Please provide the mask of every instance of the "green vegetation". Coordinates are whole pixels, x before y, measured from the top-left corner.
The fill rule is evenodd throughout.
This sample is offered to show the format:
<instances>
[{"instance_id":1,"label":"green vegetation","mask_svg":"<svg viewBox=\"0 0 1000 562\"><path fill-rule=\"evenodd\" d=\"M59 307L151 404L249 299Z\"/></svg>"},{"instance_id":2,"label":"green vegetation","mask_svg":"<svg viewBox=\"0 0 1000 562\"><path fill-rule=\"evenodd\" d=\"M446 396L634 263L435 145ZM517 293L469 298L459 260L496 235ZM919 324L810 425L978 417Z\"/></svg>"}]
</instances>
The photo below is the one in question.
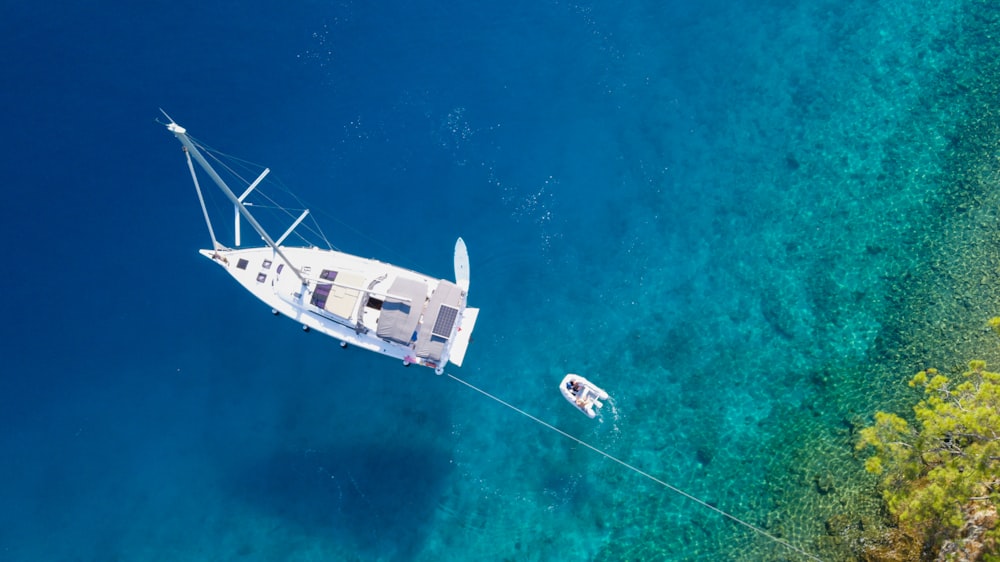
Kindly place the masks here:
<instances>
[{"instance_id":1,"label":"green vegetation","mask_svg":"<svg viewBox=\"0 0 1000 562\"><path fill-rule=\"evenodd\" d=\"M915 424L893 413L876 412L874 425L862 429L858 449L873 448L875 454L867 459L864 466L869 472L880 475L884 497L890 511L906 529L925 543L925 552L934 551L949 543L949 548L966 549L962 544L974 542L977 556L996 549L996 508L1000 500L1000 374L987 371L985 361L972 361L959 380L953 381L933 368L917 373L910 382L910 387L923 387L924 397L914 408ZM1000 328L999 320L990 322L991 327Z\"/></svg>"}]
</instances>

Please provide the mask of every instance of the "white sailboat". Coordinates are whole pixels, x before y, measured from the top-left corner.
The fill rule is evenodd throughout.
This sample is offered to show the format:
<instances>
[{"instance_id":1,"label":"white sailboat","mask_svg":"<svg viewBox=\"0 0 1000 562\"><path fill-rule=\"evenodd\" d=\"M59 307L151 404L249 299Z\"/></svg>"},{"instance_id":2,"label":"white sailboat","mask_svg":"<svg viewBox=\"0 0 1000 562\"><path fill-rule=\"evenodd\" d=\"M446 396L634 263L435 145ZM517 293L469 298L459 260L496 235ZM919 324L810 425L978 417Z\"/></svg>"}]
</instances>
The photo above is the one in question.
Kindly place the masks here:
<instances>
[{"instance_id":1,"label":"white sailboat","mask_svg":"<svg viewBox=\"0 0 1000 562\"><path fill-rule=\"evenodd\" d=\"M243 287L272 308L273 314L280 314L299 322L306 331L316 331L340 340L342 346L350 345L399 359L406 365L415 364L432 368L439 376L448 362L460 367L466 354L479 309L466 306L470 280L469 259L465 243L459 237L454 252L455 282L440 279L376 260L318 247L292 247L282 245L308 215L306 209L276 241L269 235L250 211L248 199L270 172L267 168L237 196L204 155L208 150L190 137L186 130L167 116L166 128L182 143L212 242L212 249L204 249L199 252L221 266ZM217 240L194 163L213 181L235 208L234 248L226 247ZM266 245L255 247L240 247L240 217L258 233Z\"/></svg>"}]
</instances>

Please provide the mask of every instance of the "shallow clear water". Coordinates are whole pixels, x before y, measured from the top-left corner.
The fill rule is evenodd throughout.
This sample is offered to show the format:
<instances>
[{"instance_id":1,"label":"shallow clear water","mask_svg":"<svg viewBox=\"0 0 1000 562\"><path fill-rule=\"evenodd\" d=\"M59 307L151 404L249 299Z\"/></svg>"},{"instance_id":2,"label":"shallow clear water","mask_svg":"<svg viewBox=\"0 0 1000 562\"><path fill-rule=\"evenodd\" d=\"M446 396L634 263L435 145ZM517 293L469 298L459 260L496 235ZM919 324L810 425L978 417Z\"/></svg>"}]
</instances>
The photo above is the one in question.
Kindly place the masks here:
<instances>
[{"instance_id":1,"label":"shallow clear water","mask_svg":"<svg viewBox=\"0 0 1000 562\"><path fill-rule=\"evenodd\" d=\"M245 4L117 6L44 14L24 8L3 24L10 89L0 94L11 114L4 235L16 241L5 286L7 364L0 388L0 558L13 560L274 559L297 560L642 560L797 559L797 555L454 382L302 331L252 299L195 252L208 241L176 141L151 121L160 105L196 136L223 150L268 165L312 207L337 247L449 278L454 238L465 238L472 258L471 304L483 308L465 367L448 371L604 451L828 560L850 552L827 523L835 516L872 517L878 505L852 451L852 431L877 408L894 408L912 398L898 382L927 362L959 364L982 345L998 260L988 245L993 218L991 35L998 24L992 7L971 2L814 2L594 4L518 2L483 6L318 4L283 10ZM584 373L614 397L600 421L590 421L563 402L555 385L567 371Z\"/></svg>"}]
</instances>

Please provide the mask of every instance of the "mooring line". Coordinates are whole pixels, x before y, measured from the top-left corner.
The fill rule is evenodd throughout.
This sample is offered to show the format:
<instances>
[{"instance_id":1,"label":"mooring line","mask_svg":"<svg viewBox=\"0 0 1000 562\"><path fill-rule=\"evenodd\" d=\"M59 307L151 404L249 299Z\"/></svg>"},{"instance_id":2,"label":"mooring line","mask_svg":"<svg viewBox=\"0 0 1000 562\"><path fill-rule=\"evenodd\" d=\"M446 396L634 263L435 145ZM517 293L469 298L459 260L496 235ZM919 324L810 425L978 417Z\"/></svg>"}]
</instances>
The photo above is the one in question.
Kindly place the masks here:
<instances>
[{"instance_id":1,"label":"mooring line","mask_svg":"<svg viewBox=\"0 0 1000 562\"><path fill-rule=\"evenodd\" d=\"M715 512L779 544L812 560L822 562L821 559L762 529L700 499L664 481L659 479L624 461L546 422L520 409L482 389L449 373L444 373L450 378L484 395L522 415L603 456L670 490Z\"/></svg>"}]
</instances>

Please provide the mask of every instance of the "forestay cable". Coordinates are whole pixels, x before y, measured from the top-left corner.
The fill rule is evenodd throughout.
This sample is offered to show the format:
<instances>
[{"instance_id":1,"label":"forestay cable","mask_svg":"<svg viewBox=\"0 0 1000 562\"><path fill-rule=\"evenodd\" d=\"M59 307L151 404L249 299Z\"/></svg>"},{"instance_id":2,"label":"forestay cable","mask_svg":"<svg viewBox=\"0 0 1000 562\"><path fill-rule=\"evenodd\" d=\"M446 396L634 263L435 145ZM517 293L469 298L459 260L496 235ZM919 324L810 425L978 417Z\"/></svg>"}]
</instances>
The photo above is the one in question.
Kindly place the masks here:
<instances>
[{"instance_id":1,"label":"forestay cable","mask_svg":"<svg viewBox=\"0 0 1000 562\"><path fill-rule=\"evenodd\" d=\"M478 387L449 373L445 373L448 377L484 395L522 415L603 456L670 490L715 512L775 542L812 560L822 562L821 559L762 529L704 501L643 471L636 467L568 433L522 410Z\"/></svg>"}]
</instances>

